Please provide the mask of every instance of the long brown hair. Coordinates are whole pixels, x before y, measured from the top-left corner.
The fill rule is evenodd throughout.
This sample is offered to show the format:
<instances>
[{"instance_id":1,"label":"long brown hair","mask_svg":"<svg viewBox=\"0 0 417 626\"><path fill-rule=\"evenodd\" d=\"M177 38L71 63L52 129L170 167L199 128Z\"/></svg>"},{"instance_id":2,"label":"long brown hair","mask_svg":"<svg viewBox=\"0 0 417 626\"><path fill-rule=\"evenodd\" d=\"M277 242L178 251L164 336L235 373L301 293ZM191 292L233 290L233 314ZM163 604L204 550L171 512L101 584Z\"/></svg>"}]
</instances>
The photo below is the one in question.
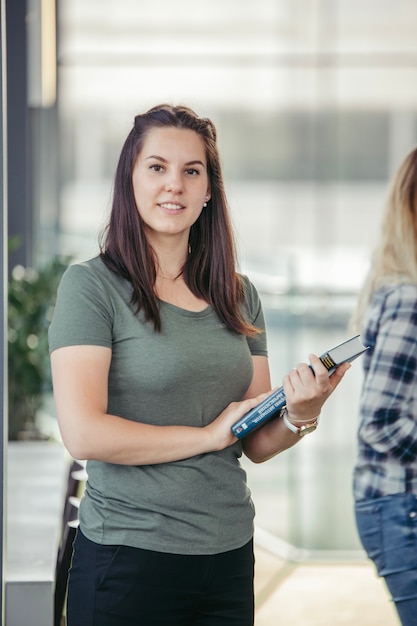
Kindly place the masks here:
<instances>
[{"instance_id":1,"label":"long brown hair","mask_svg":"<svg viewBox=\"0 0 417 626\"><path fill-rule=\"evenodd\" d=\"M216 128L209 118L199 118L195 112L186 106L172 106L163 104L154 107L145 113L135 116L134 126L126 139L121 152L115 175L112 205L109 222L101 237L100 246L100 256L108 268L129 280L133 287L132 302L138 311L143 310L146 320L152 321L156 330L160 332L161 326L158 299L155 293L156 268L154 254L145 234L144 224L135 204L132 177L133 168L149 131L156 127L173 127L193 130L202 138L205 147L211 195L208 205L190 229L189 244L190 253L183 268L184 280L194 295L210 303L222 322L232 331L251 336L259 331L244 318L241 307L244 297L242 279L236 271L236 251L219 158Z\"/></svg>"}]
</instances>

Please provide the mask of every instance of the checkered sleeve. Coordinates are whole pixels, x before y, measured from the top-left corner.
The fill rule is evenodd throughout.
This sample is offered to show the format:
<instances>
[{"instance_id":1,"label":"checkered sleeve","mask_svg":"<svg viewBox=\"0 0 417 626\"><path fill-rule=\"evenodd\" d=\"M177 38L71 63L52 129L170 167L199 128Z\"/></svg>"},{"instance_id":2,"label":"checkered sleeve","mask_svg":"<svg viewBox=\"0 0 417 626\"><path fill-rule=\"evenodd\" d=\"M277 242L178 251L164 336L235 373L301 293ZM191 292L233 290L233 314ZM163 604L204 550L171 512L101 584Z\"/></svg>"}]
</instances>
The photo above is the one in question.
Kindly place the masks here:
<instances>
[{"instance_id":1,"label":"checkered sleeve","mask_svg":"<svg viewBox=\"0 0 417 626\"><path fill-rule=\"evenodd\" d=\"M361 402L361 412L360 439L377 453L391 455L404 465L415 461L417 454L417 289L412 285L403 285L387 293L378 320L374 320L373 344L368 359L369 368L366 374Z\"/></svg>"}]
</instances>

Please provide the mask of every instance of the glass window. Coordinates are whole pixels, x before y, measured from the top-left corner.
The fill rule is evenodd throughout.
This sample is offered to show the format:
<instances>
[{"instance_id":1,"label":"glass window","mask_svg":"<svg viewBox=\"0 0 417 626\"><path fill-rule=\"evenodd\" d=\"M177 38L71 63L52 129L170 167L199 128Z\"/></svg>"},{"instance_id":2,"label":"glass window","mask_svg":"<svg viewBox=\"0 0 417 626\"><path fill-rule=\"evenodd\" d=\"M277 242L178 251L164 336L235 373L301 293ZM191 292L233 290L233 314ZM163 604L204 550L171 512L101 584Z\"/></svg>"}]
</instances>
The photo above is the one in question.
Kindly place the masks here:
<instances>
[{"instance_id":1,"label":"glass window","mask_svg":"<svg viewBox=\"0 0 417 626\"><path fill-rule=\"evenodd\" d=\"M121 144L131 126L135 114L159 102L187 103L217 124L229 199L237 230L242 270L250 276L261 293L268 321L270 358L274 384L279 384L285 371L313 351L320 353L347 337L346 325L366 269L385 198L387 178L416 140L417 81L415 25L417 6L412 0L397 0L394 12L389 0L333 1L285 0L190 2L186 0L139 3L135 0L63 0L59 2L59 108L61 140L60 238L58 251L80 259L97 253L97 233L105 222L111 194L112 179ZM257 525L267 532L307 549L354 550L359 546L353 524L350 480L355 448L355 428L362 368L358 361L324 409L319 431L302 444L262 466L247 467L257 509Z\"/></svg>"}]
</instances>

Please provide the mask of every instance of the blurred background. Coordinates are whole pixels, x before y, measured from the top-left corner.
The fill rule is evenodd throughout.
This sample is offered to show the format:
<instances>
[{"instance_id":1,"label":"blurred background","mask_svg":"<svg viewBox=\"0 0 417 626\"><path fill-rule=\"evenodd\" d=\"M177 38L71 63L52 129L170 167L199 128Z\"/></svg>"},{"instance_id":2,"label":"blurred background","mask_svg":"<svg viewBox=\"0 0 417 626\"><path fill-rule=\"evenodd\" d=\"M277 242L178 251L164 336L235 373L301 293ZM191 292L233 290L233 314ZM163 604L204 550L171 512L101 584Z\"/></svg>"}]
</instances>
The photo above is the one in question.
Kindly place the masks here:
<instances>
[{"instance_id":1,"label":"blurred background","mask_svg":"<svg viewBox=\"0 0 417 626\"><path fill-rule=\"evenodd\" d=\"M417 139L417 4L412 0L214 0L140 2L136 0L32 0L8 3L12 34L8 64L13 76L9 88L9 234L24 243L9 253L9 270L17 265L39 267L57 256L85 259L97 254L97 236L107 219L116 162L123 142L132 125L134 115L158 103L186 104L213 120L217 127L228 196L236 229L241 270L251 278L261 293L268 325L271 368L274 385L280 384L285 372L313 352L320 354L351 335L347 327L378 231L389 177ZM361 553L353 521L351 479L356 447L357 412L362 373L359 359L323 411L319 430L297 447L258 467L244 461L257 512L257 531L265 545L300 551L305 557L356 558ZM49 387L44 385L42 417L55 417ZM27 95L24 106L19 108L23 91ZM21 10L28 11L23 23Z\"/></svg>"}]
</instances>

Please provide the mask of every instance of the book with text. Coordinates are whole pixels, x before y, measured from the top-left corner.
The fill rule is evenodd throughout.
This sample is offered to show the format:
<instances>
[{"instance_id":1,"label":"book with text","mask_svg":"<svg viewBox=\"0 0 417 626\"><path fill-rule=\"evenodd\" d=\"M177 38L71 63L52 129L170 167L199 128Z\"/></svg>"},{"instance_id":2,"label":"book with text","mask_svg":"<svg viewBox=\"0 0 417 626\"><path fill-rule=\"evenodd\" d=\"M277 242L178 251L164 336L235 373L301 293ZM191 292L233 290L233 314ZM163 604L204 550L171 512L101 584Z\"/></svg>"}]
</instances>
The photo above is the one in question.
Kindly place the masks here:
<instances>
[{"instance_id":1,"label":"book with text","mask_svg":"<svg viewBox=\"0 0 417 626\"><path fill-rule=\"evenodd\" d=\"M286 400L283 386L274 391L259 404L246 414L232 426L232 430L236 437L241 439L273 417L278 415L280 411L286 404ZM345 362L351 362L368 349L360 341L360 336L356 335L327 351L319 357L321 361L327 369L330 376L338 366Z\"/></svg>"}]
</instances>

